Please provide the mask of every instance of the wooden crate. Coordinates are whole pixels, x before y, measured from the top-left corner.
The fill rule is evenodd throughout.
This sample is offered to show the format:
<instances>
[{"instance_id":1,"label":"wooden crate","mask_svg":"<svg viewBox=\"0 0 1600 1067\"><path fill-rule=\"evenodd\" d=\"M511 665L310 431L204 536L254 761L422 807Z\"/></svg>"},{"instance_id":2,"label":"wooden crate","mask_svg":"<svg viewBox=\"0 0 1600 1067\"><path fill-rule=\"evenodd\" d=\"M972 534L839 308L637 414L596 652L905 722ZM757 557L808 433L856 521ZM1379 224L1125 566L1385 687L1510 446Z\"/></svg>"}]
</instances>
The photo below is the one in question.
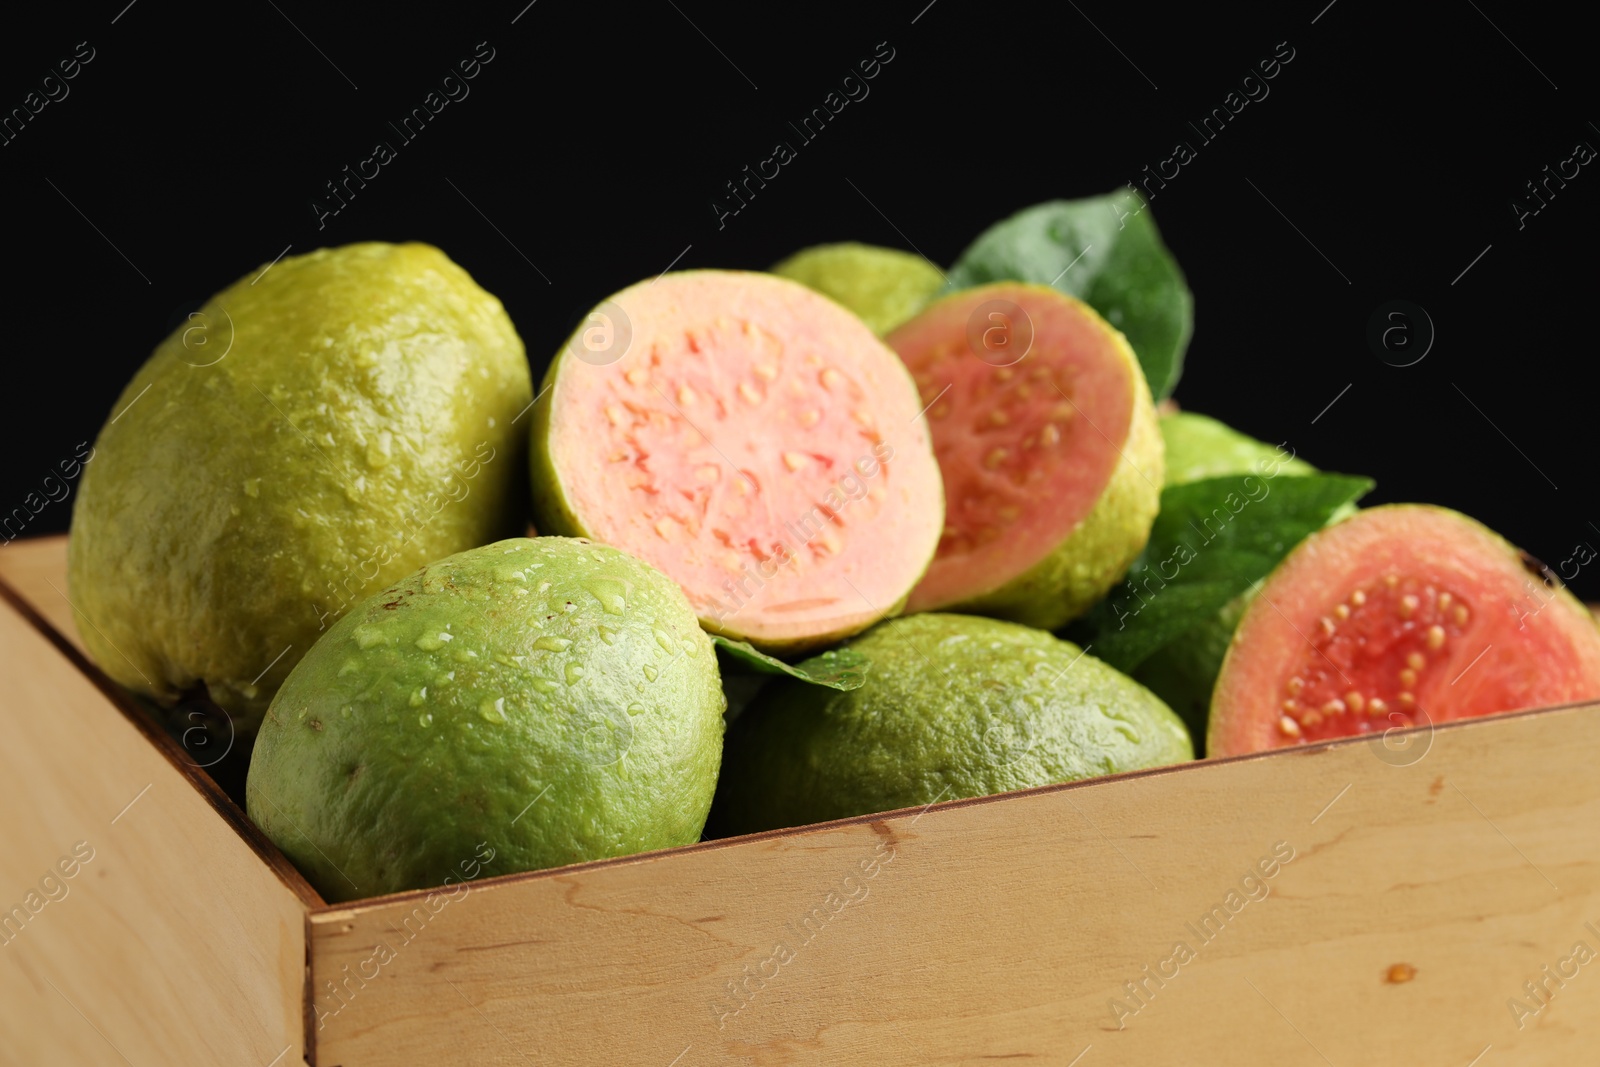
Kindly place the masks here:
<instances>
[{"instance_id":1,"label":"wooden crate","mask_svg":"<svg viewBox=\"0 0 1600 1067\"><path fill-rule=\"evenodd\" d=\"M1404 749L1353 740L929 807L470 884L445 896L413 892L329 907L202 771L82 657L65 594L63 539L49 538L0 548L0 662L4 739L0 746L0 908L24 907L0 933L0 1063L361 1067L408 1064L789 1064L956 1065L1015 1059L1045 1064L1288 1063L1567 1064L1592 1061L1600 1017L1600 828L1600 707L1554 708L1411 733Z\"/></svg>"}]
</instances>

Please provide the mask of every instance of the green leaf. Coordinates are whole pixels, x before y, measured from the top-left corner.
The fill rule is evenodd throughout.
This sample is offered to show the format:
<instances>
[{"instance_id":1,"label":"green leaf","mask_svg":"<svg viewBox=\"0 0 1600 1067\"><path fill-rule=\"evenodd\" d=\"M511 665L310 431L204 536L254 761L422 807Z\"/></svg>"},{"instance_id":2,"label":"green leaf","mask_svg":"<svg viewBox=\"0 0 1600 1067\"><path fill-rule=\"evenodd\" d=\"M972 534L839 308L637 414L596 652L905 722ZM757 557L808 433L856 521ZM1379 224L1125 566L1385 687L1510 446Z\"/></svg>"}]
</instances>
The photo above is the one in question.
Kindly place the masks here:
<instances>
[{"instance_id":1,"label":"green leaf","mask_svg":"<svg viewBox=\"0 0 1600 1067\"><path fill-rule=\"evenodd\" d=\"M831 650L792 665L761 652L748 643L713 634L713 642L719 650L726 668L741 673L782 674L808 683L844 691L858 689L865 683L868 663L864 657L850 648Z\"/></svg>"},{"instance_id":2,"label":"green leaf","mask_svg":"<svg viewBox=\"0 0 1600 1067\"><path fill-rule=\"evenodd\" d=\"M1270 477L1247 474L1211 478L1166 488L1161 495L1161 508L1145 551L1131 568L1125 581L1068 631L1068 638L1093 649L1094 655L1122 671L1132 671L1152 654L1212 617L1235 597L1266 576L1304 537L1321 528L1336 511L1369 492L1374 484L1369 478L1332 474L1318 474Z\"/></svg>"},{"instance_id":3,"label":"green leaf","mask_svg":"<svg viewBox=\"0 0 1600 1067\"><path fill-rule=\"evenodd\" d=\"M1137 354L1156 400L1169 395L1178 382L1193 323L1193 298L1172 255L1162 243L1150 209L1137 193L1125 190L1103 196L1046 202L1026 209L986 230L965 250L947 275L950 292L997 281L1014 280L1048 285L1085 301L1125 334Z\"/></svg>"}]
</instances>

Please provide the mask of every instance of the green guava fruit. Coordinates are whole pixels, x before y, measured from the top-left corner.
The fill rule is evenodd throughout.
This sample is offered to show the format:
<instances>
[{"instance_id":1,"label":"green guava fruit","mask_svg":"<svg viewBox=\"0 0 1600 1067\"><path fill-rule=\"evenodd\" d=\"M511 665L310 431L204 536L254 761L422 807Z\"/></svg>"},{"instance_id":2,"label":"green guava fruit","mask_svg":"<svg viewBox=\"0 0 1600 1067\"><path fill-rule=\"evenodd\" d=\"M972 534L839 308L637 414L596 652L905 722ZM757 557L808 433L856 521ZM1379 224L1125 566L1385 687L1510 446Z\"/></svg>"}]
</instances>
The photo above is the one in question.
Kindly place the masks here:
<instances>
[{"instance_id":1,"label":"green guava fruit","mask_svg":"<svg viewBox=\"0 0 1600 1067\"><path fill-rule=\"evenodd\" d=\"M1215 418L1192 412L1179 411L1160 416L1159 426L1165 445L1165 486L1179 485L1208 478L1255 472L1294 475L1317 473L1316 467L1291 454L1286 456L1279 448L1240 433Z\"/></svg>"},{"instance_id":2,"label":"green guava fruit","mask_svg":"<svg viewBox=\"0 0 1600 1067\"><path fill-rule=\"evenodd\" d=\"M941 800L985 795L1192 760L1191 740L1178 718L1145 688L1069 643L1022 625L979 617L930 613L887 621L847 644L868 661L867 683L846 693L782 678L768 684L729 729L725 765L711 819L712 833L723 836L924 805Z\"/></svg>"},{"instance_id":3,"label":"green guava fruit","mask_svg":"<svg viewBox=\"0 0 1600 1067\"><path fill-rule=\"evenodd\" d=\"M678 581L707 629L775 654L792 655L840 640L897 611L933 556L944 515L941 485L918 395L903 364L858 318L825 297L791 280L755 272L692 271L668 274L624 290L595 308L552 362L532 422L532 476L536 521L543 531L590 538L627 550Z\"/></svg>"},{"instance_id":4,"label":"green guava fruit","mask_svg":"<svg viewBox=\"0 0 1600 1067\"><path fill-rule=\"evenodd\" d=\"M1002 282L945 296L887 338L911 371L925 403L944 483L947 515L936 558L908 601L907 611L956 610L991 615L1052 630L1087 612L1122 576L1145 545L1158 509L1163 470L1163 444L1144 374L1125 338L1087 305L1047 286Z\"/></svg>"},{"instance_id":5,"label":"green guava fruit","mask_svg":"<svg viewBox=\"0 0 1600 1067\"><path fill-rule=\"evenodd\" d=\"M920 311L944 285L944 273L935 265L916 253L853 242L817 245L796 253L774 266L770 272L794 280L833 299L859 316L875 333L882 337Z\"/></svg>"},{"instance_id":6,"label":"green guava fruit","mask_svg":"<svg viewBox=\"0 0 1600 1067\"><path fill-rule=\"evenodd\" d=\"M1166 488L1215 477L1252 474L1267 478L1317 474L1318 470L1305 460L1235 430L1216 419L1194 412L1173 412L1158 419L1166 452ZM1133 672L1133 676L1163 699L1185 722L1193 736L1204 741L1214 685L1236 626L1253 597L1248 591L1235 598L1217 614L1146 658ZM1336 511L1330 521L1337 521L1355 512L1355 505L1349 503Z\"/></svg>"},{"instance_id":7,"label":"green guava fruit","mask_svg":"<svg viewBox=\"0 0 1600 1067\"><path fill-rule=\"evenodd\" d=\"M1225 756L1510 711L1600 699L1600 629L1588 611L1546 572L1534 571L1524 554L1489 529L1454 511L1427 505L1390 505L1371 508L1310 535L1273 571L1239 623L1215 686L1208 736L1209 754Z\"/></svg>"},{"instance_id":8,"label":"green guava fruit","mask_svg":"<svg viewBox=\"0 0 1600 1067\"><path fill-rule=\"evenodd\" d=\"M481 864L485 877L687 844L698 840L712 799L721 752L724 702L713 646L674 582L623 552L578 538L512 538L438 560L365 601L341 618L291 672L268 711L253 752L247 785L247 812L328 900L339 900L441 884L485 842L494 855Z\"/></svg>"},{"instance_id":9,"label":"green guava fruit","mask_svg":"<svg viewBox=\"0 0 1600 1067\"><path fill-rule=\"evenodd\" d=\"M168 705L202 686L243 736L253 732L281 680L326 628L351 606L431 559L525 530L525 429L512 423L533 397L523 346L499 301L431 245L365 243L285 259L219 293L160 345L125 389L99 436L74 509L68 575L82 638L95 661L116 681Z\"/></svg>"}]
</instances>

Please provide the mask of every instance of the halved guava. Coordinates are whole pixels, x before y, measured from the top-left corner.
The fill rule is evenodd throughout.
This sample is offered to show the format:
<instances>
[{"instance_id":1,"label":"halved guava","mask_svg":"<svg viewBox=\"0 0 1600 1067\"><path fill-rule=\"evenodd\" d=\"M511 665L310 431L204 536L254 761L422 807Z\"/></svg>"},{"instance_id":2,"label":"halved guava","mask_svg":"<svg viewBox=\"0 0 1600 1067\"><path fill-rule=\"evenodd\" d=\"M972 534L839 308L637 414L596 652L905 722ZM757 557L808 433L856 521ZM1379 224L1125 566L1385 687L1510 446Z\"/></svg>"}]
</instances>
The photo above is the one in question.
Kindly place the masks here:
<instances>
[{"instance_id":1,"label":"halved guava","mask_svg":"<svg viewBox=\"0 0 1600 1067\"><path fill-rule=\"evenodd\" d=\"M679 582L706 628L782 655L834 642L898 612L935 552L943 519L942 488L918 394L901 362L858 318L825 297L791 280L754 272L694 271L669 274L624 290L595 309L552 363L533 425L533 481L537 524L542 531L593 538L636 555Z\"/></svg>"},{"instance_id":2,"label":"halved guava","mask_svg":"<svg viewBox=\"0 0 1600 1067\"><path fill-rule=\"evenodd\" d=\"M958 292L932 305L887 338L911 371L925 404L945 487L946 516L937 556L908 602L908 611L957 610L997 616L1052 630L1085 612L1116 583L1146 544L1157 511L1163 476L1163 446L1148 386L1127 340L1086 304L1046 286L1003 282Z\"/></svg>"},{"instance_id":3,"label":"halved guava","mask_svg":"<svg viewBox=\"0 0 1600 1067\"><path fill-rule=\"evenodd\" d=\"M1477 522L1450 510L1424 505L1391 505L1366 510L1306 538L1269 577L1241 619L1216 684L1208 735L1208 754L1225 756L1395 728L1600 698L1600 629L1581 603L1530 568L1519 550Z\"/></svg>"}]
</instances>

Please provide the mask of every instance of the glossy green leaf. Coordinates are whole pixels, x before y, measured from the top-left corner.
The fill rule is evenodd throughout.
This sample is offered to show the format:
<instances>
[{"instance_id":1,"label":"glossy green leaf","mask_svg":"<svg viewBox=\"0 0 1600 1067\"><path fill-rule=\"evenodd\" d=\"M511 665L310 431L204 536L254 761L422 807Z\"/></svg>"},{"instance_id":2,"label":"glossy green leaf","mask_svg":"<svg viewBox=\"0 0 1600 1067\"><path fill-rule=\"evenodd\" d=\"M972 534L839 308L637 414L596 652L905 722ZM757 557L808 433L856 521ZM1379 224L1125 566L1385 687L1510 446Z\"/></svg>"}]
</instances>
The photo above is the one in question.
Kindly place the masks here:
<instances>
[{"instance_id":1,"label":"glossy green leaf","mask_svg":"<svg viewBox=\"0 0 1600 1067\"><path fill-rule=\"evenodd\" d=\"M865 683L868 665L864 657L848 648L827 651L795 664L790 664L761 652L748 643L717 635L711 635L727 669L747 673L780 674L795 678L801 681L842 691L850 691L861 687Z\"/></svg>"},{"instance_id":2,"label":"glossy green leaf","mask_svg":"<svg viewBox=\"0 0 1600 1067\"><path fill-rule=\"evenodd\" d=\"M1128 337L1157 400L1169 395L1178 382L1193 323L1193 299L1174 258L1162 242L1150 208L1137 193L1126 189L1105 196L1045 202L1028 208L986 230L964 251L948 274L950 291L1008 279L1047 285L1085 301Z\"/></svg>"},{"instance_id":3,"label":"glossy green leaf","mask_svg":"<svg viewBox=\"0 0 1600 1067\"><path fill-rule=\"evenodd\" d=\"M1094 655L1123 671L1132 671L1152 654L1213 617L1233 599L1268 574L1304 537L1323 527L1334 513L1371 490L1373 483L1369 478L1334 474L1278 476L1247 474L1211 478L1166 488L1161 494L1161 508L1144 554L1133 564L1125 581L1068 631L1067 637L1093 650Z\"/></svg>"}]
</instances>

